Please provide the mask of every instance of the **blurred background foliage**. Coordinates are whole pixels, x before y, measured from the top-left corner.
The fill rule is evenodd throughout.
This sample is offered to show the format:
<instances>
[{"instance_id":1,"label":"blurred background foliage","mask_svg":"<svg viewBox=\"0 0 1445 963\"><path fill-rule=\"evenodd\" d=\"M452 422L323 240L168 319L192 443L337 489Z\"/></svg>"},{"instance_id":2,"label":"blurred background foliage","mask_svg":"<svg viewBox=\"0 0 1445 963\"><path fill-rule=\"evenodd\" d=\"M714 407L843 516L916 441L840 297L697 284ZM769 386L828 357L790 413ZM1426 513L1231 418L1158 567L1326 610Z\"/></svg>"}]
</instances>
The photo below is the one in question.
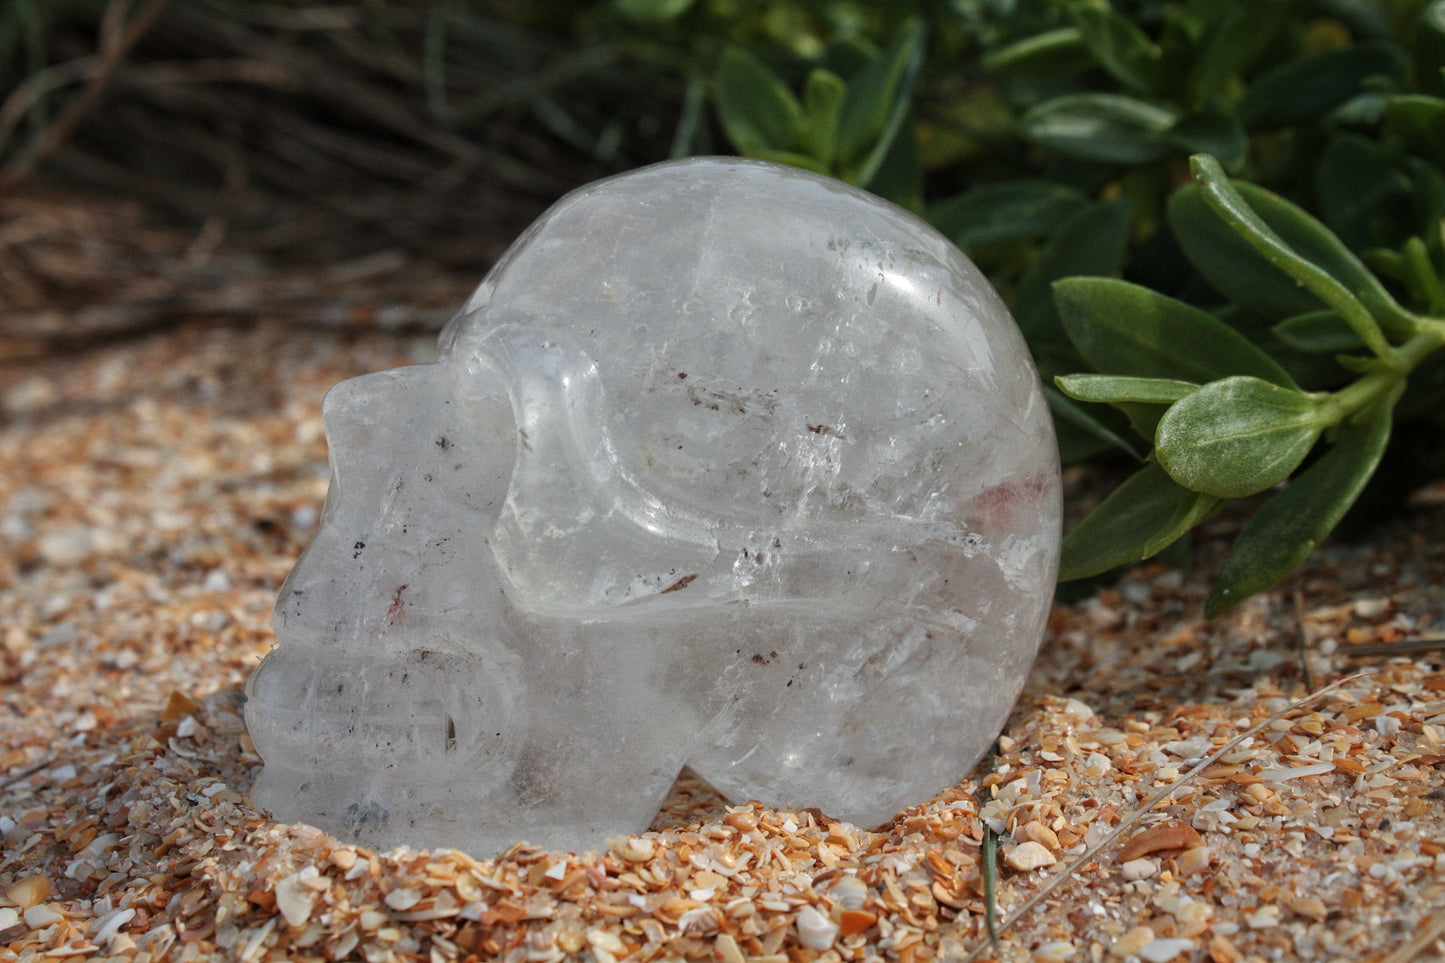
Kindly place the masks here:
<instances>
[{"instance_id":1,"label":"blurred background foliage","mask_svg":"<svg viewBox=\"0 0 1445 963\"><path fill-rule=\"evenodd\" d=\"M39 182L77 185L141 200L192 226L221 224L262 257L317 263L396 245L474 276L546 202L588 179L672 157L732 152L811 168L857 184L923 215L977 261L1009 301L1046 378L1065 461L1146 462L1155 492L1167 492L1149 455L1162 412L1130 399L1104 405L1053 388L1054 377L1111 369L1110 350L1088 345L1090 318L1135 304L1181 303L1216 318L1262 353L1301 398L1339 394L1364 376L1358 331L1243 242L1191 192L1191 155L1210 155L1272 211L1269 225L1327 271L1365 272L1404 307L1376 314L1386 337L1401 345L1416 333L1407 318L1445 312L1445 2L1434 0L903 0L886 4L836 0L434 0L423 5L390 0L6 0L0 21L0 192ZM1391 441L1347 525L1363 526L1445 471L1445 365L1422 354L1402 384ZM1079 287L1056 300L1055 282L1080 275L1122 279L1135 287ZM1197 506L1164 526L1177 538L1209 513Z\"/></svg>"}]
</instances>

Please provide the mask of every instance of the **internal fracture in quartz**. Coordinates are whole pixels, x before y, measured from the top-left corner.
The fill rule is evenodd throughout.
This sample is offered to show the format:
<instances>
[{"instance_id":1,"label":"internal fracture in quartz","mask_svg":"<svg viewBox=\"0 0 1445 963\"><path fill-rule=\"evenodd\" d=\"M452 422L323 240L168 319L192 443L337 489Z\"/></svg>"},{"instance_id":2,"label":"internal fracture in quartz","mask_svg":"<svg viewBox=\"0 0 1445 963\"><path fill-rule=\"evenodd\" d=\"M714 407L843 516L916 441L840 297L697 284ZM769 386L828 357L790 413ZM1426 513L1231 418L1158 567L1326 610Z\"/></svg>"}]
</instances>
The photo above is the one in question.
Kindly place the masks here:
<instances>
[{"instance_id":1,"label":"internal fracture in quartz","mask_svg":"<svg viewBox=\"0 0 1445 963\"><path fill-rule=\"evenodd\" d=\"M972 263L923 221L866 193L800 170L735 159L695 159L652 167L591 185L562 199L519 239L441 335L440 361L359 377L334 387L323 405L333 477L320 530L283 587L274 618L280 642L251 677L245 716L264 765L251 796L281 820L307 822L368 846L457 847L485 857L521 840L556 849L587 849L647 827L684 764L733 799L820 810L867 827L958 782L996 737L1034 657L1051 599L1059 544L1060 490L1052 423L1026 348L1005 307Z\"/></svg>"}]
</instances>

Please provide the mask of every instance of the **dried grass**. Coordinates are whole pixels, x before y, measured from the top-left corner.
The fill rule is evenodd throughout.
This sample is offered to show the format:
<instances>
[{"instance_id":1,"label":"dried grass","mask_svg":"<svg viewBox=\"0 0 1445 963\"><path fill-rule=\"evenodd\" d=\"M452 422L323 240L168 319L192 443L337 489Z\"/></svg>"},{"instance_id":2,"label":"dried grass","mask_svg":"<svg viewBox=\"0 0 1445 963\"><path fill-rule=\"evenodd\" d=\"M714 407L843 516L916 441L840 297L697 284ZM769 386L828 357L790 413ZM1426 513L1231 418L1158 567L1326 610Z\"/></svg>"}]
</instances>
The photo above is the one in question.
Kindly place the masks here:
<instances>
[{"instance_id":1,"label":"dried grass","mask_svg":"<svg viewBox=\"0 0 1445 963\"><path fill-rule=\"evenodd\" d=\"M34 189L36 178L65 181L137 200L214 234L242 233L262 254L327 261L393 245L449 263L475 260L453 240L490 230L509 236L559 193L598 174L665 156L670 99L655 87L637 97L643 79L607 46L583 47L566 35L566 22L549 31L521 25L522 6L503 2L410 4L381 0L344 4L144 0L46 4L17 0L0 18L0 89L7 87L4 64L33 61L0 104L0 197Z\"/></svg>"}]
</instances>

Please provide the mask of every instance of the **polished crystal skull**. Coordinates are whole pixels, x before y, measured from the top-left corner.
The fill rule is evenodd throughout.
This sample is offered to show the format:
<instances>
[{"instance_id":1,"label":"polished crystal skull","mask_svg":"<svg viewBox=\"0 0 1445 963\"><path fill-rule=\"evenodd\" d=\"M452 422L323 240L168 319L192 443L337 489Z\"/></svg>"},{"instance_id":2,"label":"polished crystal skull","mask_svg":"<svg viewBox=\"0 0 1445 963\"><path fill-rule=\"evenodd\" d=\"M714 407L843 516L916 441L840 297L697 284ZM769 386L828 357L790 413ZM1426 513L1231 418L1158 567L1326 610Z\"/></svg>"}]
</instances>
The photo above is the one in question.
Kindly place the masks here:
<instances>
[{"instance_id":1,"label":"polished crystal skull","mask_svg":"<svg viewBox=\"0 0 1445 963\"><path fill-rule=\"evenodd\" d=\"M685 764L733 800L812 808L869 827L957 782L997 735L1034 657L1051 598L1059 546L1060 488L1052 422L1024 343L1000 300L970 261L923 221L866 193L801 170L737 159L696 159L654 166L584 187L558 202L513 245L441 336L440 361L355 378L332 389L323 405L333 476L320 530L283 587L274 618L279 641L248 683L247 725L264 765L251 796L280 819L308 822L361 844L460 848L488 856L520 840L556 849L586 849L647 826Z\"/></svg>"}]
</instances>

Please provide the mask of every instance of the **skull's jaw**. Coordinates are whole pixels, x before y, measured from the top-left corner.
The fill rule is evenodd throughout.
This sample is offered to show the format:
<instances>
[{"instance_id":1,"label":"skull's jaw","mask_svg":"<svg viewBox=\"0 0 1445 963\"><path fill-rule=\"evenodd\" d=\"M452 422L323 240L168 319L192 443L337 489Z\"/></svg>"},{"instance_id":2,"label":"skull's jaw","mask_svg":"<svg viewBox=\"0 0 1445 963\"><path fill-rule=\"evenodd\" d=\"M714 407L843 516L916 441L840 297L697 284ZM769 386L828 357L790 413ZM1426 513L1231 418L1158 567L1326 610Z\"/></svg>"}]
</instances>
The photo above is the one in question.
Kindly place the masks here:
<instances>
[{"instance_id":1,"label":"skull's jaw","mask_svg":"<svg viewBox=\"0 0 1445 963\"><path fill-rule=\"evenodd\" d=\"M354 660L343 674L334 671L335 648L283 643L251 678L247 711L252 738L267 764L251 790L253 802L280 820L311 823L344 839L374 847L461 848L480 856L498 853L521 840L560 851L595 848L608 838L640 832L653 820L693 745L689 735L702 728L701 712L678 683L679 666L652 656L673 636L663 629L621 625L586 626L576 621L517 617L528 637L546 638L549 648L531 647L510 664L432 653Z\"/></svg>"},{"instance_id":2,"label":"skull's jaw","mask_svg":"<svg viewBox=\"0 0 1445 963\"><path fill-rule=\"evenodd\" d=\"M344 668L336 666L335 652L292 643L272 652L247 682L248 706L265 707L248 715L252 738L262 755L301 773L345 777L360 773L384 773L388 779L419 778L428 773L467 772L473 787L505 781L514 763L507 752L503 733L510 727L516 681L494 661L420 649L394 659L372 656L352 658Z\"/></svg>"},{"instance_id":3,"label":"skull's jaw","mask_svg":"<svg viewBox=\"0 0 1445 963\"><path fill-rule=\"evenodd\" d=\"M485 536L505 496L516 432L505 394L484 380L460 378L450 365L419 365L353 379L334 388L323 407L333 471L322 526L282 588L273 621L280 641L248 681L247 723L265 766L253 789L253 799L281 819L309 822L361 842L410 841L404 826L425 823L453 797L481 800L508 781L516 764L512 717L517 680L500 590L487 570Z\"/></svg>"},{"instance_id":4,"label":"skull's jaw","mask_svg":"<svg viewBox=\"0 0 1445 963\"><path fill-rule=\"evenodd\" d=\"M397 661L357 660L343 673L333 672L318 650L292 644L274 651L248 684L249 704L270 707L263 713L247 712L252 737L267 763L251 789L252 802L282 821L310 823L351 842L374 847L460 848L479 855L495 854L522 840L554 849L583 850L608 838L638 832L652 820L681 766L682 745L664 753L629 753L629 731L638 720L589 718L585 712L568 717L568 699L521 700L506 674L477 674L475 663L431 652L418 652ZM576 692L597 669L593 665L569 689Z\"/></svg>"},{"instance_id":5,"label":"skull's jaw","mask_svg":"<svg viewBox=\"0 0 1445 963\"><path fill-rule=\"evenodd\" d=\"M459 849L480 857L494 856L521 841L552 850L581 852L600 848L605 840L642 832L655 816L677 774L658 768L613 779L602 773L579 784L556 805L542 807L521 805L516 799L490 797L476 791L463 779L451 779L440 793L359 773L349 777L304 771L268 764L258 777L251 792L252 802L281 821L311 824L347 841L381 850L402 846L424 849Z\"/></svg>"}]
</instances>

